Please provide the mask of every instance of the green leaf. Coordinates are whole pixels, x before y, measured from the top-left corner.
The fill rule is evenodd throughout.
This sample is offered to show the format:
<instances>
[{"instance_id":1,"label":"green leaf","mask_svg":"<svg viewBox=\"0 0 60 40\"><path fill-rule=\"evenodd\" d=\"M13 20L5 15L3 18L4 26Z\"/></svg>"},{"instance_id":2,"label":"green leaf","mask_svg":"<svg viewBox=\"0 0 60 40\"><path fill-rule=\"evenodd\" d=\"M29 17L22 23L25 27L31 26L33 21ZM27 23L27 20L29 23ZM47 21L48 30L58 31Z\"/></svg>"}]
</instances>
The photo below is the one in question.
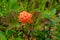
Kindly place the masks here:
<instances>
[{"instance_id":1,"label":"green leaf","mask_svg":"<svg viewBox=\"0 0 60 40\"><path fill-rule=\"evenodd\" d=\"M3 15L3 10L4 9L0 8L0 17L4 16Z\"/></svg>"},{"instance_id":2,"label":"green leaf","mask_svg":"<svg viewBox=\"0 0 60 40\"><path fill-rule=\"evenodd\" d=\"M4 37L6 36L2 36L1 35L0 40L8 40Z\"/></svg>"},{"instance_id":3,"label":"green leaf","mask_svg":"<svg viewBox=\"0 0 60 40\"><path fill-rule=\"evenodd\" d=\"M49 10L45 10L42 15L45 19L46 18L50 19L50 11Z\"/></svg>"},{"instance_id":4,"label":"green leaf","mask_svg":"<svg viewBox=\"0 0 60 40\"><path fill-rule=\"evenodd\" d=\"M0 36L5 36L4 32L0 31Z\"/></svg>"},{"instance_id":5,"label":"green leaf","mask_svg":"<svg viewBox=\"0 0 60 40\"><path fill-rule=\"evenodd\" d=\"M16 38L16 40L22 40L21 37L17 37L19 38Z\"/></svg>"},{"instance_id":6,"label":"green leaf","mask_svg":"<svg viewBox=\"0 0 60 40\"><path fill-rule=\"evenodd\" d=\"M56 40L59 40L60 38L60 34L56 35Z\"/></svg>"},{"instance_id":7,"label":"green leaf","mask_svg":"<svg viewBox=\"0 0 60 40\"><path fill-rule=\"evenodd\" d=\"M22 32L20 32L19 31L18 36L22 34Z\"/></svg>"},{"instance_id":8,"label":"green leaf","mask_svg":"<svg viewBox=\"0 0 60 40\"><path fill-rule=\"evenodd\" d=\"M60 25L57 25L58 32L60 32Z\"/></svg>"},{"instance_id":9,"label":"green leaf","mask_svg":"<svg viewBox=\"0 0 60 40\"><path fill-rule=\"evenodd\" d=\"M6 31L7 37L9 37L13 34L16 33L15 30L8 30Z\"/></svg>"},{"instance_id":10,"label":"green leaf","mask_svg":"<svg viewBox=\"0 0 60 40\"><path fill-rule=\"evenodd\" d=\"M50 38L46 38L46 40L52 40Z\"/></svg>"},{"instance_id":11,"label":"green leaf","mask_svg":"<svg viewBox=\"0 0 60 40\"><path fill-rule=\"evenodd\" d=\"M0 31L0 40L6 40L6 38L4 32Z\"/></svg>"},{"instance_id":12,"label":"green leaf","mask_svg":"<svg viewBox=\"0 0 60 40\"><path fill-rule=\"evenodd\" d=\"M54 9L52 10L50 15L53 16L56 14L56 9Z\"/></svg>"},{"instance_id":13,"label":"green leaf","mask_svg":"<svg viewBox=\"0 0 60 40\"><path fill-rule=\"evenodd\" d=\"M45 18L50 19L50 15L46 14L45 13Z\"/></svg>"},{"instance_id":14,"label":"green leaf","mask_svg":"<svg viewBox=\"0 0 60 40\"><path fill-rule=\"evenodd\" d=\"M12 4L12 5L11 9L16 10L17 10L18 6L18 5L19 4L16 3Z\"/></svg>"},{"instance_id":15,"label":"green leaf","mask_svg":"<svg viewBox=\"0 0 60 40\"><path fill-rule=\"evenodd\" d=\"M8 2L12 3L16 3L18 1L16 0L11 0Z\"/></svg>"}]
</instances>

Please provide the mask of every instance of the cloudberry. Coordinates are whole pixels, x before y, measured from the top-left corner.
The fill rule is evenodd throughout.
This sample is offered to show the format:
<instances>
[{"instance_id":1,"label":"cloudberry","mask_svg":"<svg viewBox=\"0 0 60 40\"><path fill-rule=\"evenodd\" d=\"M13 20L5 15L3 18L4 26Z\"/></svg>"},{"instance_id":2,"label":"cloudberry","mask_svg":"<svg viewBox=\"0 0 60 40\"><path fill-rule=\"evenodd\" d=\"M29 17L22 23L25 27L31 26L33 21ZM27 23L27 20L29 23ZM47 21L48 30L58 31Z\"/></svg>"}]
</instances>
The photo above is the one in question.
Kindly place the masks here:
<instances>
[{"instance_id":1,"label":"cloudberry","mask_svg":"<svg viewBox=\"0 0 60 40\"><path fill-rule=\"evenodd\" d=\"M32 14L27 12L28 11L24 11L20 13L18 17L18 21L24 23L22 24L30 23L28 24L32 23Z\"/></svg>"}]
</instances>

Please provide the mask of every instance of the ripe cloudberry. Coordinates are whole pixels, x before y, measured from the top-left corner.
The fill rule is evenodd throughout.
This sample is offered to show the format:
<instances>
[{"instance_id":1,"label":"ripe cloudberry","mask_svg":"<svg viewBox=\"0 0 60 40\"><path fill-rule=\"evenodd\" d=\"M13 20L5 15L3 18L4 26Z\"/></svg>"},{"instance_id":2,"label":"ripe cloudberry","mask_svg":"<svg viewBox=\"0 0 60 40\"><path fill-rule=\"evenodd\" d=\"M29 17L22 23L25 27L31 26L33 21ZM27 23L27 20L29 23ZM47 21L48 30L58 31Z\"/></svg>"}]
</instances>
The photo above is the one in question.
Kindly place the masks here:
<instances>
[{"instance_id":1,"label":"ripe cloudberry","mask_svg":"<svg viewBox=\"0 0 60 40\"><path fill-rule=\"evenodd\" d=\"M24 11L20 13L18 17L19 22L22 22L23 24L30 23L28 24L32 23L32 14L27 12L28 11Z\"/></svg>"}]
</instances>

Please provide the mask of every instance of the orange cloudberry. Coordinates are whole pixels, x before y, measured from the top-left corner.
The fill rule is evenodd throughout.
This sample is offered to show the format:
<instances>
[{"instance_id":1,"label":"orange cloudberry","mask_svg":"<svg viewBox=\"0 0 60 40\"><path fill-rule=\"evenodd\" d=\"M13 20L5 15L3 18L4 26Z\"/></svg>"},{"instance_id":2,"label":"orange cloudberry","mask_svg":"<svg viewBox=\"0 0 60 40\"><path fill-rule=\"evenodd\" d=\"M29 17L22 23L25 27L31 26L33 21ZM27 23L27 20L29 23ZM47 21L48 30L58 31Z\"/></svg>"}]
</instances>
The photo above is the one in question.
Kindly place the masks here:
<instances>
[{"instance_id":1,"label":"orange cloudberry","mask_svg":"<svg viewBox=\"0 0 60 40\"><path fill-rule=\"evenodd\" d=\"M27 12L28 11L23 11L22 13L21 11L18 17L18 21L24 23L22 24L30 23L28 24L32 23L32 14Z\"/></svg>"}]
</instances>

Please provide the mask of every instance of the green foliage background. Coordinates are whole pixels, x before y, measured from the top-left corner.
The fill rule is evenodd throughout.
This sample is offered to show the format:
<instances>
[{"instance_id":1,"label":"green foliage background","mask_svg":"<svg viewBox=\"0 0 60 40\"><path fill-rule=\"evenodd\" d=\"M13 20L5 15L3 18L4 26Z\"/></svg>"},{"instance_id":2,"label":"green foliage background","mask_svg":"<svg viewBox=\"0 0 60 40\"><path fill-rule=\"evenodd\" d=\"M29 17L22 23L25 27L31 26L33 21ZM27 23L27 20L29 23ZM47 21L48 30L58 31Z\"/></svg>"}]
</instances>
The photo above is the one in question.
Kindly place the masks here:
<instances>
[{"instance_id":1,"label":"green foliage background","mask_svg":"<svg viewBox=\"0 0 60 40\"><path fill-rule=\"evenodd\" d=\"M21 26L21 23L18 22L18 16L20 12L25 10L29 12L34 12L35 14L38 15L38 12L40 12L40 14L39 15L41 14L41 16L34 16L35 17L38 17L33 20L34 21L34 23L32 23L33 29L32 32L30 33L32 37L33 36L34 37L33 40L35 39L35 40L44 40L45 38L46 40L60 40L60 0L0 0L0 40L7 40L8 39L8 40L24 40L22 37L22 35L23 33L19 31L22 29L20 27ZM25 33L27 33L28 28L30 25L29 24L25 25L24 31L25 30ZM51 33L49 33L49 27L51 27ZM44 38L44 35L46 35L47 37ZM28 40L28 38L26 37L25 40ZM54 30L55 27L57 30ZM50 35L51 36L51 38L48 35ZM49 22L46 24L46 22ZM45 30L44 28L46 28ZM49 20L47 21L47 20ZM37 13L36 13L37 12ZM35 21L34 20L35 20ZM45 20L45 21L44 21Z\"/></svg>"}]
</instances>

